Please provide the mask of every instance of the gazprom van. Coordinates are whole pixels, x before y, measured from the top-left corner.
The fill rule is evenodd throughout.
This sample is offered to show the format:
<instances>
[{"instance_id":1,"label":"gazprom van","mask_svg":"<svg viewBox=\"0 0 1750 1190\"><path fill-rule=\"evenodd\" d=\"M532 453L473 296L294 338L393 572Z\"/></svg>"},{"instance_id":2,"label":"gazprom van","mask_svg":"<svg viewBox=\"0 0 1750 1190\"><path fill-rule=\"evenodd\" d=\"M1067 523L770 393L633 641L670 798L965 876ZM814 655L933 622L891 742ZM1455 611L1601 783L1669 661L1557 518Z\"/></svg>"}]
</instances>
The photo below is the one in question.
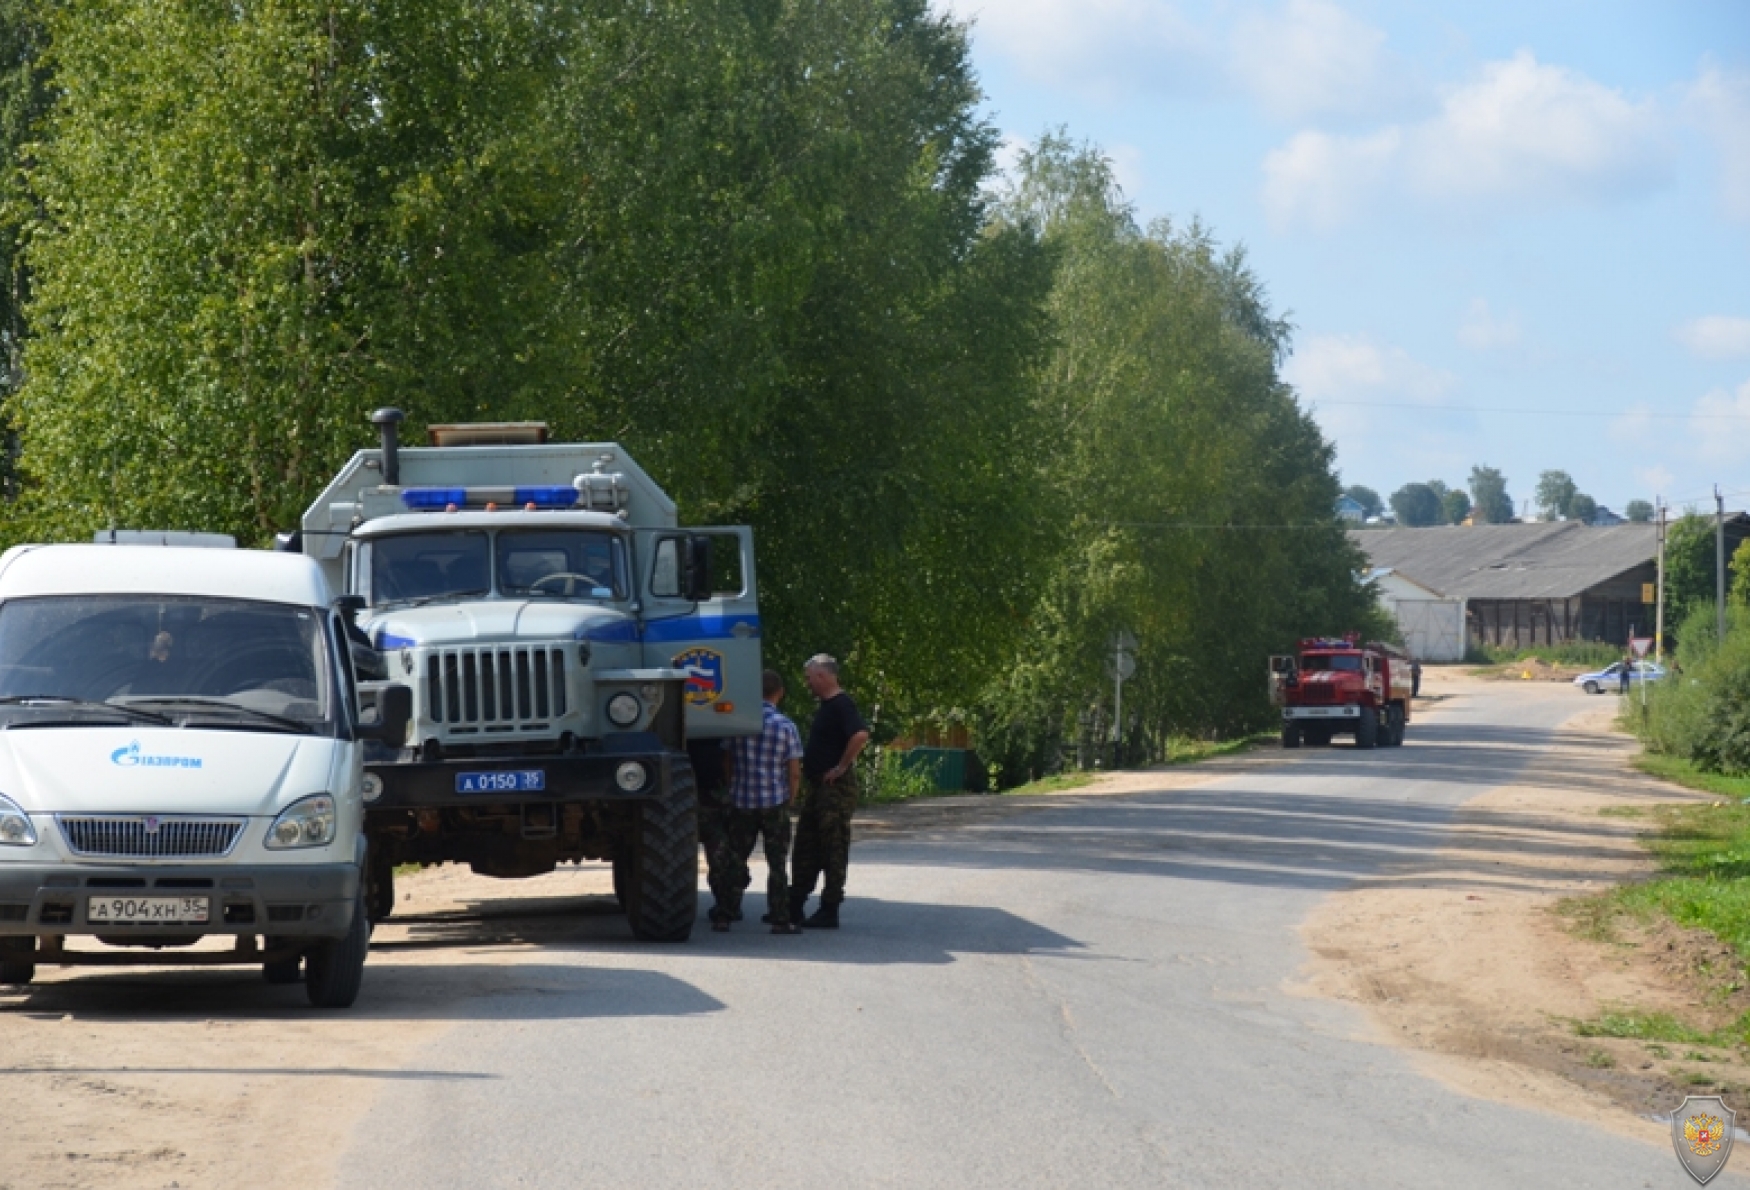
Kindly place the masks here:
<instances>
[{"instance_id":1,"label":"gazprom van","mask_svg":"<svg viewBox=\"0 0 1750 1190\"><path fill-rule=\"evenodd\" d=\"M346 624L317 562L300 555L178 545L175 535L140 535L130 544L18 546L0 556L0 984L28 984L38 965L259 963L270 983L304 982L313 1005L345 1008L359 994L370 929L361 893L365 859L362 740L405 735L406 692L379 700L382 723L361 724ZM214 934L234 940L228 949L189 946Z\"/></svg>"}]
</instances>

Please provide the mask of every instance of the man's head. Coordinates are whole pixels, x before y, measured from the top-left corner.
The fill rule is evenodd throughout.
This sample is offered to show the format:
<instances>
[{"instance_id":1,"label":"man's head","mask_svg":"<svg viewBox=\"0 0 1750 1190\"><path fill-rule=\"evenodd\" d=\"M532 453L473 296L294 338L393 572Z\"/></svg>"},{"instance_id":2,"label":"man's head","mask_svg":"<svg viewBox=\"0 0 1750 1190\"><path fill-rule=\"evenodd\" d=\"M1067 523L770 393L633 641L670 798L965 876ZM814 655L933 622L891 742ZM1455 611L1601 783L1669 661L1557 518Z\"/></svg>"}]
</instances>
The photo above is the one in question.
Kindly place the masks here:
<instances>
[{"instance_id":1,"label":"man's head","mask_svg":"<svg viewBox=\"0 0 1750 1190\"><path fill-rule=\"evenodd\" d=\"M767 669L762 672L762 697L764 701L775 706L781 703L785 692L783 680L777 670Z\"/></svg>"},{"instance_id":2,"label":"man's head","mask_svg":"<svg viewBox=\"0 0 1750 1190\"><path fill-rule=\"evenodd\" d=\"M809 690L816 698L824 700L839 693L838 672L838 664L834 658L823 653L810 658L804 665L804 677Z\"/></svg>"}]
</instances>

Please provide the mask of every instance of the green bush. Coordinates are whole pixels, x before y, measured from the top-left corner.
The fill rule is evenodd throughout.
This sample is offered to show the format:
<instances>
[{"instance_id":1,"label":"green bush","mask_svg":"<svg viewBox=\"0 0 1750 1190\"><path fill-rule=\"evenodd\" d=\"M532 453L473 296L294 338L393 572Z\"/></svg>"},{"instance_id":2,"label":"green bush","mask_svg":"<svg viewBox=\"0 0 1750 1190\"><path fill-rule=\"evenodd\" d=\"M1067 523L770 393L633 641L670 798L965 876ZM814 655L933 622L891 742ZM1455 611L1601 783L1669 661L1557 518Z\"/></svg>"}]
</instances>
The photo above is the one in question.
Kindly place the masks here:
<instances>
[{"instance_id":1,"label":"green bush","mask_svg":"<svg viewBox=\"0 0 1750 1190\"><path fill-rule=\"evenodd\" d=\"M1691 761L1700 771L1737 776L1750 774L1750 609L1730 607L1726 641L1718 642L1714 607L1704 604L1685 619L1670 676L1649 688L1647 709L1636 728L1650 751Z\"/></svg>"}]
</instances>

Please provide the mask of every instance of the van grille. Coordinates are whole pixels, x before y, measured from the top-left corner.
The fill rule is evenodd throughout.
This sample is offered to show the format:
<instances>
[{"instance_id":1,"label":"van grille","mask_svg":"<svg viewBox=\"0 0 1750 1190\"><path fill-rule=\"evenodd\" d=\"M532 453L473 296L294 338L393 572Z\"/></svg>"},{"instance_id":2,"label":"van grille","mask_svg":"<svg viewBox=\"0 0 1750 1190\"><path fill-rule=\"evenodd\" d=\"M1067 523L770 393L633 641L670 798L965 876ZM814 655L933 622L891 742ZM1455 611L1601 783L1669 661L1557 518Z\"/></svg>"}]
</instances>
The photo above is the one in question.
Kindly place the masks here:
<instances>
[{"instance_id":1,"label":"van grille","mask_svg":"<svg viewBox=\"0 0 1750 1190\"><path fill-rule=\"evenodd\" d=\"M559 646L438 650L431 655L426 679L429 716L454 734L501 733L547 728L551 721L567 713L564 649Z\"/></svg>"},{"instance_id":2,"label":"van grille","mask_svg":"<svg viewBox=\"0 0 1750 1190\"><path fill-rule=\"evenodd\" d=\"M214 857L228 855L242 833L246 821L240 818L216 819L161 816L59 816L58 821L69 848L79 856L143 859Z\"/></svg>"}]
</instances>

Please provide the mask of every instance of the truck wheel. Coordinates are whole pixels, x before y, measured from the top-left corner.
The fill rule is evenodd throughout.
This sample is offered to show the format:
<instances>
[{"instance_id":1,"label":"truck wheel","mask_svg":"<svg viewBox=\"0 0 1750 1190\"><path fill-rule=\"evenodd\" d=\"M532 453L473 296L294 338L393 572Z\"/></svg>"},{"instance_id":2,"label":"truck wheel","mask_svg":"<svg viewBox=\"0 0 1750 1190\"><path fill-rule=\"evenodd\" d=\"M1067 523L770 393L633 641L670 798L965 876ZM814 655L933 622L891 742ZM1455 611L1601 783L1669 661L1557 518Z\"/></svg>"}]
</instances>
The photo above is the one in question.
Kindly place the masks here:
<instances>
[{"instance_id":1,"label":"truck wheel","mask_svg":"<svg viewBox=\"0 0 1750 1190\"><path fill-rule=\"evenodd\" d=\"M1362 749L1373 749L1379 744L1380 726L1377 710L1369 707L1361 707L1356 729L1356 747Z\"/></svg>"},{"instance_id":2,"label":"truck wheel","mask_svg":"<svg viewBox=\"0 0 1750 1190\"><path fill-rule=\"evenodd\" d=\"M623 903L635 937L641 941L682 942L689 937L698 913L698 863L697 802L693 769L684 755L671 756L671 778L668 789L642 803L639 835L633 847Z\"/></svg>"},{"instance_id":3,"label":"truck wheel","mask_svg":"<svg viewBox=\"0 0 1750 1190\"><path fill-rule=\"evenodd\" d=\"M1298 724L1290 722L1283 725L1282 732L1282 746L1286 749L1292 749L1301 747L1302 741L1302 731Z\"/></svg>"},{"instance_id":4,"label":"truck wheel","mask_svg":"<svg viewBox=\"0 0 1750 1190\"><path fill-rule=\"evenodd\" d=\"M338 939L325 939L307 953L305 959L307 996L313 1006L324 1008L347 1008L354 1003L361 988L363 971L369 947L370 926L362 894L354 903L352 923L346 935Z\"/></svg>"},{"instance_id":5,"label":"truck wheel","mask_svg":"<svg viewBox=\"0 0 1750 1190\"><path fill-rule=\"evenodd\" d=\"M372 856L367 871L367 911L371 923L380 923L389 919L394 911L395 899L394 864L385 859L381 860Z\"/></svg>"},{"instance_id":6,"label":"truck wheel","mask_svg":"<svg viewBox=\"0 0 1750 1190\"><path fill-rule=\"evenodd\" d=\"M1404 743L1406 732L1406 714L1404 708L1395 705L1391 710L1391 735L1390 746L1399 747Z\"/></svg>"},{"instance_id":7,"label":"truck wheel","mask_svg":"<svg viewBox=\"0 0 1750 1190\"><path fill-rule=\"evenodd\" d=\"M35 972L34 956L35 942L32 938L0 939L0 985L24 986L32 982Z\"/></svg>"}]
</instances>

